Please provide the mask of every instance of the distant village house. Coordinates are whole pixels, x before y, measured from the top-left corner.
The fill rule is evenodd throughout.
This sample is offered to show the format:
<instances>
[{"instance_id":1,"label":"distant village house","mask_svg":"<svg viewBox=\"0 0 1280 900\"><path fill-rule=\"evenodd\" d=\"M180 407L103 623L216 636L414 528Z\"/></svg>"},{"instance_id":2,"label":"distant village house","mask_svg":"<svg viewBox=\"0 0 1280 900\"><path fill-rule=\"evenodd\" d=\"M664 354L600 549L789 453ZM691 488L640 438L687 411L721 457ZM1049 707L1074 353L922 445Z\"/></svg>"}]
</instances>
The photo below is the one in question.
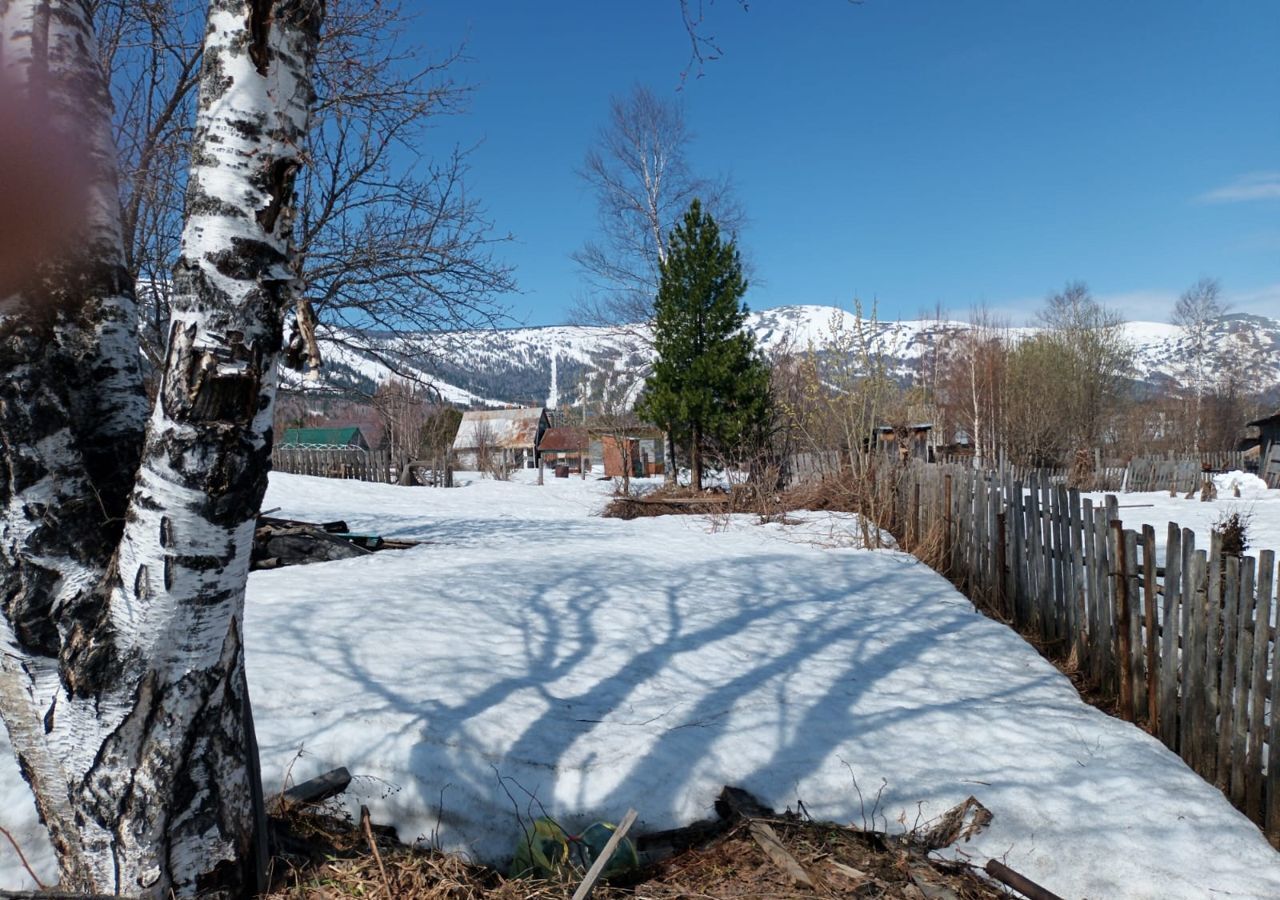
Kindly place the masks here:
<instances>
[{"instance_id":1,"label":"distant village house","mask_svg":"<svg viewBox=\"0 0 1280 900\"><path fill-rule=\"evenodd\" d=\"M1259 429L1258 445L1258 474L1271 488L1280 488L1280 411L1270 416L1247 423Z\"/></svg>"},{"instance_id":2,"label":"distant village house","mask_svg":"<svg viewBox=\"0 0 1280 900\"><path fill-rule=\"evenodd\" d=\"M550 468L565 466L567 472L591 471L590 456L590 437L584 429L572 427L553 427L546 430L538 445L539 452L542 463Z\"/></svg>"},{"instance_id":3,"label":"distant village house","mask_svg":"<svg viewBox=\"0 0 1280 900\"><path fill-rule=\"evenodd\" d=\"M549 426L548 416L544 407L468 411L464 413L452 445L458 468L474 470L483 468L487 465L500 465L510 468L536 467L538 457L538 446Z\"/></svg>"},{"instance_id":4,"label":"distant village house","mask_svg":"<svg viewBox=\"0 0 1280 900\"><path fill-rule=\"evenodd\" d=\"M359 427L302 427L286 429L279 446L314 449L351 449L370 450L369 445Z\"/></svg>"}]
</instances>

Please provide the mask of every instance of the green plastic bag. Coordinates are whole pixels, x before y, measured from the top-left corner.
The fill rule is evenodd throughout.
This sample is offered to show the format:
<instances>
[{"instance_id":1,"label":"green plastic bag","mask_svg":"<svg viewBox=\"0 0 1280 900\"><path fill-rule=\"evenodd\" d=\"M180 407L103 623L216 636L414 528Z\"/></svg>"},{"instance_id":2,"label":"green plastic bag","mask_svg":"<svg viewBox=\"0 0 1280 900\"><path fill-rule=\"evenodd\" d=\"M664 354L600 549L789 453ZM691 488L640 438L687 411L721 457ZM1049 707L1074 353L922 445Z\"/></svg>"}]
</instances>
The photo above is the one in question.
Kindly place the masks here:
<instances>
[{"instance_id":1,"label":"green plastic bag","mask_svg":"<svg viewBox=\"0 0 1280 900\"><path fill-rule=\"evenodd\" d=\"M531 876L549 878L568 862L569 856L568 836L553 820L544 817L534 820L532 830L526 830L517 842L510 870L511 877Z\"/></svg>"},{"instance_id":2,"label":"green plastic bag","mask_svg":"<svg viewBox=\"0 0 1280 900\"><path fill-rule=\"evenodd\" d=\"M581 844L589 866L603 853L605 846L612 836L617 826L606 822L596 822L587 828L578 839ZM629 838L623 837L602 873L602 877L607 879L633 871L640 865L635 846Z\"/></svg>"}]
</instances>

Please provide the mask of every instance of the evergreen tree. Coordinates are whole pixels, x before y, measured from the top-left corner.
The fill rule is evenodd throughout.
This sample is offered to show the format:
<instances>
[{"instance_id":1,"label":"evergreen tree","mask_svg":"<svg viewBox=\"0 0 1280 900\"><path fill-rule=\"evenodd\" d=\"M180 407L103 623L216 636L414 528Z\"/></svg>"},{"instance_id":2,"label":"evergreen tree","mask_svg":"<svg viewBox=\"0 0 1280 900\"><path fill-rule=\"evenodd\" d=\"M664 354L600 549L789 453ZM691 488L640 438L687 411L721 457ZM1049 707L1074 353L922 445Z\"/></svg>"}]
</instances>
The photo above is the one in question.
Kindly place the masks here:
<instances>
[{"instance_id":1,"label":"evergreen tree","mask_svg":"<svg viewBox=\"0 0 1280 900\"><path fill-rule=\"evenodd\" d=\"M769 375L767 366L757 352L753 336L743 328L748 311L742 300L747 288L738 251L733 241L723 241L716 223L695 198L682 221L670 234L668 256L660 265L660 282L654 310L654 342L656 361L636 409L642 417L670 431L678 443L687 449L694 487L701 488L704 456L710 451L736 449L756 435L767 413L769 400Z\"/></svg>"}]
</instances>

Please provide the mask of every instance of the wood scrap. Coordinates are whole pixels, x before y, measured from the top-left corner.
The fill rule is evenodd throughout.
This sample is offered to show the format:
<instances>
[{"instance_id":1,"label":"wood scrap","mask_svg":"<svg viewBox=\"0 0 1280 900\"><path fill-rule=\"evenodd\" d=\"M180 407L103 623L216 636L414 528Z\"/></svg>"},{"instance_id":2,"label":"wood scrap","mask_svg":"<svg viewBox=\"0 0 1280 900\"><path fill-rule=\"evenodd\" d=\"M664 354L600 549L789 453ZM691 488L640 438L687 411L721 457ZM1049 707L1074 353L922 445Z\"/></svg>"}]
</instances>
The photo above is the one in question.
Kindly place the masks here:
<instances>
[{"instance_id":1,"label":"wood scrap","mask_svg":"<svg viewBox=\"0 0 1280 900\"><path fill-rule=\"evenodd\" d=\"M826 887L816 875L812 875L787 851L770 825L758 820L752 820L749 825L749 831L752 837L778 869L791 878L794 883L806 886L816 890L822 890Z\"/></svg>"},{"instance_id":2,"label":"wood scrap","mask_svg":"<svg viewBox=\"0 0 1280 900\"><path fill-rule=\"evenodd\" d=\"M942 814L928 829L920 834L918 839L928 850L937 850L962 840L967 841L987 827L993 819L992 813L971 795L966 800Z\"/></svg>"},{"instance_id":3,"label":"wood scrap","mask_svg":"<svg viewBox=\"0 0 1280 900\"><path fill-rule=\"evenodd\" d=\"M338 767L294 786L283 792L282 797L287 804L312 804L319 803L344 792L352 781L352 775L346 767Z\"/></svg>"},{"instance_id":4,"label":"wood scrap","mask_svg":"<svg viewBox=\"0 0 1280 900\"><path fill-rule=\"evenodd\" d=\"M990 859L985 866L985 871L999 881L1022 894L1031 900L1064 900L1060 896L1053 893L995 859Z\"/></svg>"},{"instance_id":5,"label":"wood scrap","mask_svg":"<svg viewBox=\"0 0 1280 900\"><path fill-rule=\"evenodd\" d=\"M629 808L603 849L572 896L571 900L586 900L620 844L637 818L637 811L633 808Z\"/></svg>"}]
</instances>

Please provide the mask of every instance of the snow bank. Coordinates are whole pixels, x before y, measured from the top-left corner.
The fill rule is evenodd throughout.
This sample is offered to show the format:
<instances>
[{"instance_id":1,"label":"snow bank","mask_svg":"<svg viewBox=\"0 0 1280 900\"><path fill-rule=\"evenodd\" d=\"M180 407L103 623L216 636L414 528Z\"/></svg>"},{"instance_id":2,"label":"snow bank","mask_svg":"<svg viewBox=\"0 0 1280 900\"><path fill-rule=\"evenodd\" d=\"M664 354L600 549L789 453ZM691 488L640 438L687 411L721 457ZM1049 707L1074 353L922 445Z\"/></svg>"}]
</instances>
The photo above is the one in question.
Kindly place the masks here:
<instances>
[{"instance_id":1,"label":"snow bank","mask_svg":"<svg viewBox=\"0 0 1280 900\"><path fill-rule=\"evenodd\" d=\"M707 815L721 784L739 784L781 809L801 799L815 816L869 823L874 795L884 786L875 821L911 825L974 795L995 814L990 830L960 849L980 864L992 855L1065 897L1280 897L1280 858L1246 819L1153 738L1082 703L1068 682L1008 629L981 616L943 579L905 555L850 549L846 534L857 522L808 516L797 526L675 517L626 521L591 517L607 500L600 482L551 479L544 486L476 480L456 490L409 489L274 475L266 504L302 518L346 518L353 529L430 541L412 551L255 574L251 579L247 620L248 662L268 789L343 764L359 774L353 796L409 839L421 837L487 860L507 856L517 831L515 816L546 811L573 824L638 808L641 829L664 829ZM3 883L19 883L8 857L0 855ZM0 771L0 789L10 790L17 773Z\"/></svg>"}]
</instances>

